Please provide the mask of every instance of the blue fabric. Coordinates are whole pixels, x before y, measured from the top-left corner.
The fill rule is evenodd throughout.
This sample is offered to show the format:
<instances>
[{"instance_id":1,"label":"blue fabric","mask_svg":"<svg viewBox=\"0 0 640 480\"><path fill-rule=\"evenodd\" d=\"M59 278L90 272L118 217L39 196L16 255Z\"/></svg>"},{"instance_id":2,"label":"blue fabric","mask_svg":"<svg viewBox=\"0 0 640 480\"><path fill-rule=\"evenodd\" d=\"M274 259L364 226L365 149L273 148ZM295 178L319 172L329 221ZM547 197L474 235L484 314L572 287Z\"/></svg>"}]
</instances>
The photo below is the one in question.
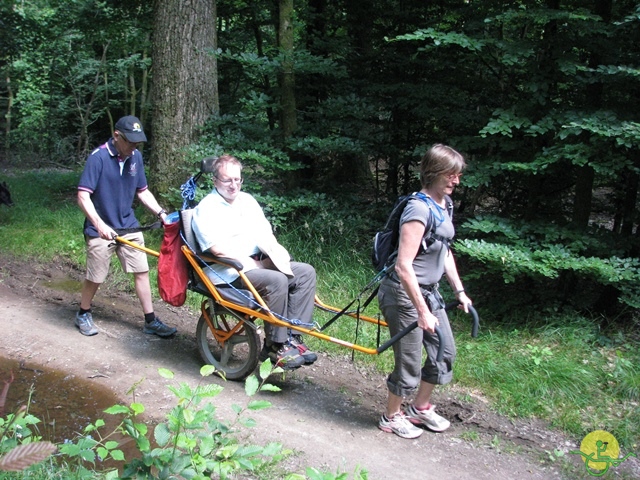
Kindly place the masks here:
<instances>
[{"instance_id":1,"label":"blue fabric","mask_svg":"<svg viewBox=\"0 0 640 480\"><path fill-rule=\"evenodd\" d=\"M89 156L79 182L78 189L90 193L92 201L101 219L113 229L134 228L139 227L139 223L134 214L133 203L136 194L148 188L142 156L139 150L135 150L132 155L125 160L121 175L118 155L111 139L93 151ZM99 237L98 232L88 219L85 219L84 228L84 233L91 237Z\"/></svg>"}]
</instances>

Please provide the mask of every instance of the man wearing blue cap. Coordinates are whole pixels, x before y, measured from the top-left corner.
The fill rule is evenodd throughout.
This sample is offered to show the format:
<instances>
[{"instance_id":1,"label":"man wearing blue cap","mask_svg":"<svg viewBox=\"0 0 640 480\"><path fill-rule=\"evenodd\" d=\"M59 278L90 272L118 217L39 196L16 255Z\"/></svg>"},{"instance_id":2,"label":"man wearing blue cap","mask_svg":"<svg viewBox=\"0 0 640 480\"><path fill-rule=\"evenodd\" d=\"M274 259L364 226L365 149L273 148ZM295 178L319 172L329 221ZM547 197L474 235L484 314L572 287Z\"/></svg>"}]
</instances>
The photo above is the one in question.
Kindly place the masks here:
<instances>
[{"instance_id":1,"label":"man wearing blue cap","mask_svg":"<svg viewBox=\"0 0 640 480\"><path fill-rule=\"evenodd\" d=\"M79 206L85 215L84 230L87 256L86 275L82 290L80 308L75 318L75 324L83 335L90 336L97 334L98 330L94 324L91 311L91 303L99 287L107 276L112 255L117 254L124 271L133 274L135 290L142 307L145 319L144 333L157 335L161 337L170 337L176 333L176 329L166 325L155 316L149 279L149 269L146 254L138 249L118 244L113 240L117 235L116 230L134 229L141 227L132 208L135 197L164 222L167 213L158 203L154 196L148 189L141 152L137 148L140 143L147 141L141 122L134 116L124 116L117 121L113 137L90 154L79 182L77 198ZM144 246L143 235L138 231L121 237Z\"/></svg>"}]
</instances>

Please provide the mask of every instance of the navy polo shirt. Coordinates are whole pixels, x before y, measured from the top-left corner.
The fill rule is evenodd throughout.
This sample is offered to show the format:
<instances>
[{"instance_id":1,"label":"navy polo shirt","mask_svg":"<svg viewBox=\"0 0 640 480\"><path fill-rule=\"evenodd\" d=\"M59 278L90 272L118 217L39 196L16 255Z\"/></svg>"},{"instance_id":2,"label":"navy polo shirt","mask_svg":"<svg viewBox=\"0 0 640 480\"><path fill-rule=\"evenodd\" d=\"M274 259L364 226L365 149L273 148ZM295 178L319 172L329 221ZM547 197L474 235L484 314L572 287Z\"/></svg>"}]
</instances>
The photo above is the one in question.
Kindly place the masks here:
<instances>
[{"instance_id":1,"label":"navy polo shirt","mask_svg":"<svg viewBox=\"0 0 640 480\"><path fill-rule=\"evenodd\" d=\"M147 189L148 187L141 153L136 149L131 156L126 159L121 174L118 154L112 138L104 144L94 150L88 158L78 186L78 190L89 192L97 212L103 221L113 229L134 228L140 226L133 211L133 202L136 194ZM88 219L85 219L84 228L84 233L91 237L99 237L98 232Z\"/></svg>"}]
</instances>

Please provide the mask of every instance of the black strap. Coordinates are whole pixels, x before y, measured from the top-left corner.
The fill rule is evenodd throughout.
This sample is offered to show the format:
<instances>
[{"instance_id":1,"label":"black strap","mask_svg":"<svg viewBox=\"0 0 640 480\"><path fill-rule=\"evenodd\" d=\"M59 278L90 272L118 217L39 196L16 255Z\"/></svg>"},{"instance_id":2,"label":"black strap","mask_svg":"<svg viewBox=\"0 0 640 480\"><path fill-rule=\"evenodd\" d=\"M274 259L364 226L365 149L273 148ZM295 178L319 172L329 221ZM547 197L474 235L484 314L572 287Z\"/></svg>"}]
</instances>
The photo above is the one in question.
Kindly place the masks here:
<instances>
[{"instance_id":1,"label":"black strap","mask_svg":"<svg viewBox=\"0 0 640 480\"><path fill-rule=\"evenodd\" d=\"M368 298L362 305L358 305L357 315L359 316L359 312L365 309L376 296L380 285L380 282L385 275L385 269L375 275L372 280L368 283L354 299L319 329L323 331L327 328L339 318L349 311L352 305L357 301L359 302L360 298L375 285Z\"/></svg>"},{"instance_id":2,"label":"black strap","mask_svg":"<svg viewBox=\"0 0 640 480\"><path fill-rule=\"evenodd\" d=\"M320 331L324 331L339 318L349 311L350 307L358 300L359 302L360 296L355 298L346 306L326 323L320 328ZM359 305L357 309L357 313L359 316L359 312L365 309L369 304L376 296L379 288L378 284L375 289L371 293L365 302L361 306Z\"/></svg>"},{"instance_id":3,"label":"black strap","mask_svg":"<svg viewBox=\"0 0 640 480\"><path fill-rule=\"evenodd\" d=\"M120 235L131 233L135 233L140 231L144 231L153 229L157 229L162 227L162 222L159 221L147 226L142 226L130 228L114 229L115 232Z\"/></svg>"}]
</instances>

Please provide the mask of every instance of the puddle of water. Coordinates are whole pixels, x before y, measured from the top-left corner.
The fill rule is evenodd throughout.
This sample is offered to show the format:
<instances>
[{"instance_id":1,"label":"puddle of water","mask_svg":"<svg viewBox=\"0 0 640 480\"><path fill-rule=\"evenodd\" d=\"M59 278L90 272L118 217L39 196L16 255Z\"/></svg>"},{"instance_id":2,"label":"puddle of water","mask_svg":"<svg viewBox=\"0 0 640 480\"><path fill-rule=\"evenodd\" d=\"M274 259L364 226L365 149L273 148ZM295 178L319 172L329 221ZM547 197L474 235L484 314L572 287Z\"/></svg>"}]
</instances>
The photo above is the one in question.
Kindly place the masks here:
<instances>
[{"instance_id":1,"label":"puddle of water","mask_svg":"<svg viewBox=\"0 0 640 480\"><path fill-rule=\"evenodd\" d=\"M75 280L66 279L62 280L52 280L43 282L43 286L47 288L63 291L67 293L77 293L81 292L82 286L82 282Z\"/></svg>"},{"instance_id":2,"label":"puddle of water","mask_svg":"<svg viewBox=\"0 0 640 480\"><path fill-rule=\"evenodd\" d=\"M68 439L75 441L84 428L98 419L103 419L106 425L99 430L103 436L113 431L121 419L120 415L116 416L105 414L103 410L120 402L110 390L87 379L79 378L61 371L31 365L27 362L22 364L19 361L0 357L0 392L4 386L4 382L9 380L13 371L14 380L9 386L4 408L4 416L10 413L14 413L23 405L27 406L29 413L41 420L34 434L54 443L61 443ZM132 440L119 447L123 451L127 460L131 459L136 452ZM117 466L104 463L101 468ZM115 436L114 440L121 441L122 436Z\"/></svg>"}]
</instances>

